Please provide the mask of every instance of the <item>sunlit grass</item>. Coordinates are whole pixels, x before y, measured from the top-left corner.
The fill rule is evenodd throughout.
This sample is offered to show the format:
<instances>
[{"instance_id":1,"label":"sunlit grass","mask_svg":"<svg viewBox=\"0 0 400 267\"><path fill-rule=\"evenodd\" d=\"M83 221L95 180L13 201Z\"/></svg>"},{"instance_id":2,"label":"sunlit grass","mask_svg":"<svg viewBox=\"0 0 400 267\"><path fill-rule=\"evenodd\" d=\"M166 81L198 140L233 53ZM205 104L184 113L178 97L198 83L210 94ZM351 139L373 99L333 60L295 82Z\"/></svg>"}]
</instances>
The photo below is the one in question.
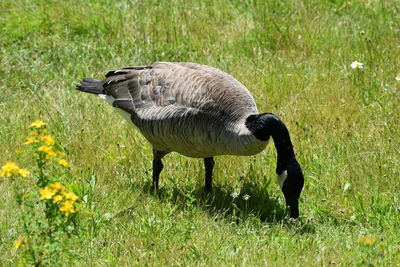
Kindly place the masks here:
<instances>
[{"instance_id":1,"label":"sunlit grass","mask_svg":"<svg viewBox=\"0 0 400 267\"><path fill-rule=\"evenodd\" d=\"M399 213L400 161L398 146L400 142L399 67L400 14L397 1L319 1L120 1L85 1L73 2L1 0L0 69L0 165L12 160L26 167L35 160L22 153L27 127L34 119L41 119L49 123L57 137L58 144L67 154L71 176L66 178L94 213L89 230L80 234L74 251L62 257L72 265L86 265L88 261L106 265L159 265L163 264L188 265L329 265L393 265L399 262ZM84 77L102 77L107 70L130 65L144 65L156 61L190 61L214 66L228 72L245 84L254 95L260 112L274 112L288 124L299 161L302 165L306 181L300 205L301 217L298 222L287 222L283 198L275 180L275 151L272 144L260 155L252 157L216 157L214 191L210 198L203 194L204 174L202 161L173 154L166 156L160 182L161 189L160 198L150 192L151 166L151 149L142 136L128 125L103 100L75 91L74 84ZM0 181L0 261L6 265L20 262L20 255L11 248L21 235L21 229L13 213L15 207L9 185ZM352 62L363 62L363 68L352 69ZM231 198L231 192L241 192L236 199Z\"/></svg>"}]
</instances>

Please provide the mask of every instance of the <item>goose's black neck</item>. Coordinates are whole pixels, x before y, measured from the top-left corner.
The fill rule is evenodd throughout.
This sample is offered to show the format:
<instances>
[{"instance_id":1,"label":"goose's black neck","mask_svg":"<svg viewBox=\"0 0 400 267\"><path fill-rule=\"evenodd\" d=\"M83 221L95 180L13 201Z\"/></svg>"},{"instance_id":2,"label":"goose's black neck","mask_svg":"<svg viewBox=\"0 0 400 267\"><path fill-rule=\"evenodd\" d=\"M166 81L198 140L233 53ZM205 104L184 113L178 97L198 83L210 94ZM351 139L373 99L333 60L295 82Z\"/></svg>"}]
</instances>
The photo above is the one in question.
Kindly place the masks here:
<instances>
[{"instance_id":1,"label":"goose's black neck","mask_svg":"<svg viewBox=\"0 0 400 267\"><path fill-rule=\"evenodd\" d=\"M257 139L261 140L266 141L272 136L277 152L278 156L277 160L278 164L278 169L280 164L283 164L289 160L295 157L293 148L292 144L287 127L285 125L279 117L273 114L269 113L265 113L263 114L259 114L251 115L247 118L245 123L246 127L250 130Z\"/></svg>"},{"instance_id":2,"label":"goose's black neck","mask_svg":"<svg viewBox=\"0 0 400 267\"><path fill-rule=\"evenodd\" d=\"M272 136L278 154L276 172L278 176L278 182L285 197L287 206L289 206L291 217L296 218L299 216L298 202L304 183L304 177L300 166L295 157L288 130L280 118L273 114L267 113L263 114L250 115L246 120L245 125L253 134L259 140L267 141Z\"/></svg>"}]
</instances>

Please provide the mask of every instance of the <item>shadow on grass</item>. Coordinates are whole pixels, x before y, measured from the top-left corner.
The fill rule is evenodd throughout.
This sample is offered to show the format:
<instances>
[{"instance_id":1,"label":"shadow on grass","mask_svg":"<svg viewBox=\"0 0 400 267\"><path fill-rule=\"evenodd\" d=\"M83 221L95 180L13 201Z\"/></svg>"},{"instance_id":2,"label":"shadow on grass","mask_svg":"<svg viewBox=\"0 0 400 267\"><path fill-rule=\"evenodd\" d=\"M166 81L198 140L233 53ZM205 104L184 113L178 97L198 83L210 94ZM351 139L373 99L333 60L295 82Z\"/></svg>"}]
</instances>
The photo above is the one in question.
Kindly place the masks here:
<instances>
[{"instance_id":1,"label":"shadow on grass","mask_svg":"<svg viewBox=\"0 0 400 267\"><path fill-rule=\"evenodd\" d=\"M286 216L286 208L280 204L277 197L271 197L267 190L262 190L260 186L249 183L244 183L240 193L236 198L234 190L228 187L214 187L214 191L210 194L205 194L201 188L199 193L203 204L203 208L215 216L221 216L226 218L230 218L246 220L249 217L256 217L265 222L281 222Z\"/></svg>"},{"instance_id":2,"label":"shadow on grass","mask_svg":"<svg viewBox=\"0 0 400 267\"><path fill-rule=\"evenodd\" d=\"M204 191L204 188L196 188L188 186L179 188L175 186L172 188L161 188L158 194L152 192L151 187L147 186L143 188L145 192L159 197L162 202L171 202L184 208L192 206L199 207L206 211L217 220L220 219L229 219L239 223L251 217L259 218L263 222L280 222L287 218L288 213L285 206L280 203L277 197L271 197L266 189L262 189L259 185L247 182L243 184L240 194L234 196L234 189L226 185L213 187L213 191L209 194Z\"/></svg>"},{"instance_id":3,"label":"shadow on grass","mask_svg":"<svg viewBox=\"0 0 400 267\"><path fill-rule=\"evenodd\" d=\"M158 193L153 192L150 183L131 184L137 191L139 187L145 193L165 203L172 203L182 210L187 209L191 210L195 207L203 209L211 215L216 221L221 220L225 220L233 222L237 224L248 223L255 223L254 219L259 222L263 223L280 224L289 230L294 234L311 234L315 233L315 229L314 222L309 219L300 217L299 219L293 220L288 217L288 211L284 205L282 205L276 196L270 196L267 189L268 185L263 188L253 183L245 182L242 187L240 194L235 198L231 195L235 191L228 185L214 186L212 194L206 193L203 187L197 188L194 185L181 187L175 185L171 187L161 187ZM115 215L120 216L126 215L130 216L135 213L136 207L131 207L120 211ZM245 195L249 196L247 201Z\"/></svg>"}]
</instances>

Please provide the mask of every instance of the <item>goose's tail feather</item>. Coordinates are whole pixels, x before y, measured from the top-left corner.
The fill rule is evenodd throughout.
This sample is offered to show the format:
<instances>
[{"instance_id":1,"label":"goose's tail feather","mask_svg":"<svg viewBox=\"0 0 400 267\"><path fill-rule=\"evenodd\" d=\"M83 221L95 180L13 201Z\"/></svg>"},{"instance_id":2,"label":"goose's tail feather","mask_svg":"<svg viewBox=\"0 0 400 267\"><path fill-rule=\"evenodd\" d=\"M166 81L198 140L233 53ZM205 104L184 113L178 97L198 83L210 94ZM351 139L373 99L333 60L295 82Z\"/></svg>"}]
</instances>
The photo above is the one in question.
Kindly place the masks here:
<instances>
[{"instance_id":1,"label":"goose's tail feather","mask_svg":"<svg viewBox=\"0 0 400 267\"><path fill-rule=\"evenodd\" d=\"M103 81L98 79L88 78L84 78L76 87L76 89L80 91L94 94L98 95L100 94L104 94Z\"/></svg>"}]
</instances>

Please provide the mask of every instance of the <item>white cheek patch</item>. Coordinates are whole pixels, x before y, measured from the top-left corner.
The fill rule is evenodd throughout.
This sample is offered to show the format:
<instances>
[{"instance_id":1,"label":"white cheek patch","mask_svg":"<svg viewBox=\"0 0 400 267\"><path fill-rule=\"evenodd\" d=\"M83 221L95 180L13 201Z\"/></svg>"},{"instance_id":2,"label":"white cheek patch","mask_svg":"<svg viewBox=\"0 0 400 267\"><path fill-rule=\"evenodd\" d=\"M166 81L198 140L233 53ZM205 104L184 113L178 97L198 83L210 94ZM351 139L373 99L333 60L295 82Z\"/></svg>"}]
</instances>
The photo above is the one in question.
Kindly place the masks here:
<instances>
[{"instance_id":1,"label":"white cheek patch","mask_svg":"<svg viewBox=\"0 0 400 267\"><path fill-rule=\"evenodd\" d=\"M282 189L283 185L288 175L287 170L284 170L281 174L277 174L277 177L278 183L282 191Z\"/></svg>"}]
</instances>

